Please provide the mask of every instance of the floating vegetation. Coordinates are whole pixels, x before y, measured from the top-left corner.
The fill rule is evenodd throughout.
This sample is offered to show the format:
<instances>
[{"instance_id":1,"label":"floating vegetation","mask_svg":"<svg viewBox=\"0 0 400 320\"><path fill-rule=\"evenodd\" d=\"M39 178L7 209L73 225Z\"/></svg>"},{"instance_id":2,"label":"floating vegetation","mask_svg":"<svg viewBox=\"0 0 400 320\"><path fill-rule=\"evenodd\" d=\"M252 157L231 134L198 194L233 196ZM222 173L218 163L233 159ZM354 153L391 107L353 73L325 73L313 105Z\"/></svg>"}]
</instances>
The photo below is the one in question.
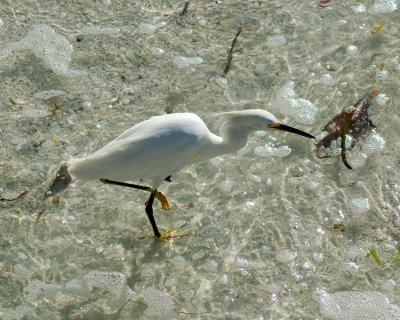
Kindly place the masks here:
<instances>
[{"instance_id":1,"label":"floating vegetation","mask_svg":"<svg viewBox=\"0 0 400 320\"><path fill-rule=\"evenodd\" d=\"M189 5L190 5L190 1L186 1L184 4L184 8L183 9L179 15L181 17L185 16L188 11Z\"/></svg>"},{"instance_id":2,"label":"floating vegetation","mask_svg":"<svg viewBox=\"0 0 400 320\"><path fill-rule=\"evenodd\" d=\"M381 266L382 263L379 257L376 249L374 248L369 248L369 252L373 258L374 260L378 265L379 266Z\"/></svg>"},{"instance_id":3,"label":"floating vegetation","mask_svg":"<svg viewBox=\"0 0 400 320\"><path fill-rule=\"evenodd\" d=\"M0 201L4 201L2 202L9 201L13 201L18 200L24 197L28 194L28 191L25 191L23 192L17 196L12 198L6 198L0 197Z\"/></svg>"},{"instance_id":4,"label":"floating vegetation","mask_svg":"<svg viewBox=\"0 0 400 320\"><path fill-rule=\"evenodd\" d=\"M67 188L71 181L72 180L70 175L68 171L67 165L62 165L58 171L56 175L56 177L48 190L45 194L45 198L47 198Z\"/></svg>"},{"instance_id":5,"label":"floating vegetation","mask_svg":"<svg viewBox=\"0 0 400 320\"><path fill-rule=\"evenodd\" d=\"M346 141L346 134L347 134L350 123L352 117L353 111L345 111L344 116L341 135L341 152L342 160L345 165L348 169L353 170L353 169L349 163L348 163L346 155L346 149L345 145Z\"/></svg>"},{"instance_id":6,"label":"floating vegetation","mask_svg":"<svg viewBox=\"0 0 400 320\"><path fill-rule=\"evenodd\" d=\"M385 23L386 22L382 21L374 27L371 31L371 35L375 35L377 33L382 29L385 24Z\"/></svg>"},{"instance_id":7,"label":"floating vegetation","mask_svg":"<svg viewBox=\"0 0 400 320\"><path fill-rule=\"evenodd\" d=\"M237 40L242 31L242 27L239 27L239 28L231 44L230 50L229 51L227 60L223 73L224 77L228 73L231 67L233 56L234 51L233 51L235 46L237 42Z\"/></svg>"},{"instance_id":8,"label":"floating vegetation","mask_svg":"<svg viewBox=\"0 0 400 320\"><path fill-rule=\"evenodd\" d=\"M376 127L369 118L368 113L368 109L370 106L371 100L378 94L378 90L374 89L371 93L357 102L350 110L347 108L337 115L330 121L325 126L322 131L327 132L327 135L318 142L316 146L317 150L317 156L320 158L329 158L333 156L332 147L334 147L334 142L338 144L338 139L341 138L341 152L343 161L348 168L351 168L347 161L344 147L348 150L353 149L360 138L364 136L368 136ZM350 142L348 146L346 142Z\"/></svg>"}]
</instances>

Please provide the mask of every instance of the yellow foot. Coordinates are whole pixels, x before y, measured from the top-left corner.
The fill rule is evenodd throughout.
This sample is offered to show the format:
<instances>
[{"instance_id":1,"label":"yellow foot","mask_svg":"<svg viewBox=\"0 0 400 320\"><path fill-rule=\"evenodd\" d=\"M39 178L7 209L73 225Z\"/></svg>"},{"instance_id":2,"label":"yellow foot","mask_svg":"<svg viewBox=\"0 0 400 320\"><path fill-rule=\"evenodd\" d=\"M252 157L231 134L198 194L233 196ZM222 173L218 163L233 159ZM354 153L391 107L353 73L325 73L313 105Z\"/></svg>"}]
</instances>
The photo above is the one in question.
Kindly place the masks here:
<instances>
[{"instance_id":1,"label":"yellow foot","mask_svg":"<svg viewBox=\"0 0 400 320\"><path fill-rule=\"evenodd\" d=\"M160 201L163 210L168 211L170 210L170 205L168 200L166 196L163 192L159 191L158 191L156 195L156 198Z\"/></svg>"},{"instance_id":2,"label":"yellow foot","mask_svg":"<svg viewBox=\"0 0 400 320\"><path fill-rule=\"evenodd\" d=\"M174 233L174 231L178 230L187 225L185 223L184 225L167 228L164 232L161 233L160 237L153 236L147 237L141 237L140 239L146 238L150 238L156 240L158 240L164 242L168 242L175 238L185 237L186 236L190 236L194 233L190 232L182 233Z\"/></svg>"},{"instance_id":3,"label":"yellow foot","mask_svg":"<svg viewBox=\"0 0 400 320\"><path fill-rule=\"evenodd\" d=\"M187 225L185 223L184 225L173 227L168 228L163 232L159 238L155 237L154 238L161 241L167 242L172 239L177 238L188 236L192 236L192 232L180 233L174 233L174 231L178 230Z\"/></svg>"}]
</instances>

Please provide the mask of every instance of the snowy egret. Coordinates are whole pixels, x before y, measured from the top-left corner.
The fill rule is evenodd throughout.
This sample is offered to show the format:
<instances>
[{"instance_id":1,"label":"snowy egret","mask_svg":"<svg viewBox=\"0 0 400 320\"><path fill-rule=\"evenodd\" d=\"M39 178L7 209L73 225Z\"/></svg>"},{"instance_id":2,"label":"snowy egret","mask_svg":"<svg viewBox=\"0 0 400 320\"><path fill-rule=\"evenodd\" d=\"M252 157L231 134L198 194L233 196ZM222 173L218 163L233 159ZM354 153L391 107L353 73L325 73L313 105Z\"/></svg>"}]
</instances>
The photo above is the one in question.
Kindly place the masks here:
<instances>
[{"instance_id":1,"label":"snowy egret","mask_svg":"<svg viewBox=\"0 0 400 320\"><path fill-rule=\"evenodd\" d=\"M221 155L237 151L246 145L249 133L256 131L263 131L271 129L278 129L301 135L308 138L315 138L314 136L302 131L280 123L272 114L266 111L257 109L227 112L218 114L224 120L220 130L220 136L213 134L207 127L203 120L193 113L179 113L156 116L135 125L97 151L87 157L72 159L69 163L69 171L71 175L81 180L99 179L105 183L119 185L149 191L150 196L146 204L145 210L152 227L156 239L172 237L169 232L163 235L158 230L153 214L153 204L155 197L161 202L163 209L168 210L169 206L167 198L158 189L164 180L170 181L170 177L184 166ZM128 183L126 182L144 181L151 186L145 186Z\"/></svg>"}]
</instances>

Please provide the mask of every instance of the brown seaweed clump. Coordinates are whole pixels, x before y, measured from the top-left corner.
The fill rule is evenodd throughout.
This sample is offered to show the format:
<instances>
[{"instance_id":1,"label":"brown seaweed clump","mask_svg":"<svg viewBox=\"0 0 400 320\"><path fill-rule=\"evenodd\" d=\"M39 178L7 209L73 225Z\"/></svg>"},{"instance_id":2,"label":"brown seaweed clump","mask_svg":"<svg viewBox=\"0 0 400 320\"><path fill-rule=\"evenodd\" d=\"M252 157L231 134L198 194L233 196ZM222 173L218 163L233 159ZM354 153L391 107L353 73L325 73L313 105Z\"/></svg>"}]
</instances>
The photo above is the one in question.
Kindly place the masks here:
<instances>
[{"instance_id":1,"label":"brown seaweed clump","mask_svg":"<svg viewBox=\"0 0 400 320\"><path fill-rule=\"evenodd\" d=\"M67 188L70 183L72 179L68 171L67 165L62 165L59 169L54 180L48 190L45 194L45 198L52 196L56 195L55 194L60 192Z\"/></svg>"},{"instance_id":2,"label":"brown seaweed clump","mask_svg":"<svg viewBox=\"0 0 400 320\"><path fill-rule=\"evenodd\" d=\"M368 134L372 129L376 128L375 126L369 118L368 113L368 109L371 103L371 100L378 94L378 90L373 89L369 94L361 99L349 110L347 108L337 115L330 121L326 125L322 130L327 133L325 137L318 142L316 146L317 150L317 156L320 158L328 158L332 157L332 142L338 140L342 135L343 128L346 127L346 134L352 137L351 144L348 149L350 150L354 148L360 138Z\"/></svg>"}]
</instances>

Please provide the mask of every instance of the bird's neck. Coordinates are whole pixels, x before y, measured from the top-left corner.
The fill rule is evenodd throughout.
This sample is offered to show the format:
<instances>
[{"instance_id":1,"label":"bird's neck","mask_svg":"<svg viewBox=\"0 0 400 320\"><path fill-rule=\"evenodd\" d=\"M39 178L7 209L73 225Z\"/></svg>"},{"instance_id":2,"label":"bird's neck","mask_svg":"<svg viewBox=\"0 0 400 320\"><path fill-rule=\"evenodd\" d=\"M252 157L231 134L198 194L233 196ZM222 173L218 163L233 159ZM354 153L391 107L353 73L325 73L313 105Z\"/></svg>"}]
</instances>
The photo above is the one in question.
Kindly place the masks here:
<instances>
[{"instance_id":1,"label":"bird's neck","mask_svg":"<svg viewBox=\"0 0 400 320\"><path fill-rule=\"evenodd\" d=\"M229 121L225 121L220 130L220 136L212 135L213 144L207 149L207 153L206 158L210 158L225 154L231 153L236 151L244 147L247 143L248 135L251 130L250 130L244 126L239 126L232 121L227 120Z\"/></svg>"},{"instance_id":2,"label":"bird's neck","mask_svg":"<svg viewBox=\"0 0 400 320\"><path fill-rule=\"evenodd\" d=\"M225 152L223 153L229 153L234 152L242 148L247 144L248 136L251 130L247 127L243 125L239 125L234 121L225 121L220 130L220 135L222 139L221 147Z\"/></svg>"}]
</instances>

